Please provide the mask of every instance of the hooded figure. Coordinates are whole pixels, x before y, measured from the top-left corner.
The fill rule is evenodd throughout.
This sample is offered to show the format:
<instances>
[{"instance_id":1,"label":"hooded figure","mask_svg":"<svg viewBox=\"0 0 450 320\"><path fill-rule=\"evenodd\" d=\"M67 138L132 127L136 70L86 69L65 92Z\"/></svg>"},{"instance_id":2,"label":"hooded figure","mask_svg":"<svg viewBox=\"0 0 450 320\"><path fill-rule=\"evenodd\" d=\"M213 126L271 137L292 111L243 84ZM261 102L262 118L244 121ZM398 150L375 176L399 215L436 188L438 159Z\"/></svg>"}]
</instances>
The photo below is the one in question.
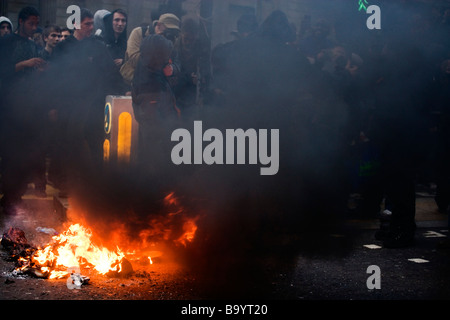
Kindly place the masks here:
<instances>
[{"instance_id":1,"label":"hooded figure","mask_svg":"<svg viewBox=\"0 0 450 320\"><path fill-rule=\"evenodd\" d=\"M111 14L111 12L103 9L104 10L99 10L95 12L94 17L94 25L95 35L101 37L105 36L104 35L105 26L104 23L104 17L107 15Z\"/></svg>"},{"instance_id":2,"label":"hooded figure","mask_svg":"<svg viewBox=\"0 0 450 320\"><path fill-rule=\"evenodd\" d=\"M254 33L258 30L258 24L256 15L252 14L244 14L238 19L237 24L237 29L236 31L232 31L231 34L235 36L238 39L248 36Z\"/></svg>"},{"instance_id":3,"label":"hooded figure","mask_svg":"<svg viewBox=\"0 0 450 320\"><path fill-rule=\"evenodd\" d=\"M1 16L0 19L0 37L2 37L8 34L10 34L11 34L13 29L13 25L11 21L7 17L3 16ZM5 31L4 26L7 28ZM9 33L6 31L7 30L9 29ZM9 23L9 28L8 27L7 23L8 25Z\"/></svg>"},{"instance_id":4,"label":"hooded figure","mask_svg":"<svg viewBox=\"0 0 450 320\"><path fill-rule=\"evenodd\" d=\"M295 31L292 28L285 13L281 11L277 10L270 14L262 24L260 32L262 37L282 44L295 41L296 37Z\"/></svg>"},{"instance_id":5,"label":"hooded figure","mask_svg":"<svg viewBox=\"0 0 450 320\"><path fill-rule=\"evenodd\" d=\"M114 60L122 59L121 65L125 57L125 53L127 48L127 15L122 9L117 9L112 12L104 15L103 20L103 27L102 31L101 36L107 47L113 59ZM113 25L114 21L114 17L117 12L118 16L117 19L125 19L125 22L122 21L122 25L120 31L114 29Z\"/></svg>"}]
</instances>

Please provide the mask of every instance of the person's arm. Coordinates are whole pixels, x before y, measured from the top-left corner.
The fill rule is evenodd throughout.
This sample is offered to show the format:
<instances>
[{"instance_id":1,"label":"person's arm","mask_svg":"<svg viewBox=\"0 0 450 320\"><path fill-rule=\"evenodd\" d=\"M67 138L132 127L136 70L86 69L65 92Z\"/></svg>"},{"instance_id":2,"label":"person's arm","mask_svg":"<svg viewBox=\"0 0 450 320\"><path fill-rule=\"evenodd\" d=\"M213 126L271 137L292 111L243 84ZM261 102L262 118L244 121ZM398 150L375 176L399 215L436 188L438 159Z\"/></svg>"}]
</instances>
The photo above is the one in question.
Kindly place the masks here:
<instances>
[{"instance_id":1,"label":"person's arm","mask_svg":"<svg viewBox=\"0 0 450 320\"><path fill-rule=\"evenodd\" d=\"M44 59L36 57L38 58L34 58L27 60L21 61L16 64L15 65L15 72L18 72L23 70L27 68L40 68L46 65L46 63Z\"/></svg>"}]
</instances>

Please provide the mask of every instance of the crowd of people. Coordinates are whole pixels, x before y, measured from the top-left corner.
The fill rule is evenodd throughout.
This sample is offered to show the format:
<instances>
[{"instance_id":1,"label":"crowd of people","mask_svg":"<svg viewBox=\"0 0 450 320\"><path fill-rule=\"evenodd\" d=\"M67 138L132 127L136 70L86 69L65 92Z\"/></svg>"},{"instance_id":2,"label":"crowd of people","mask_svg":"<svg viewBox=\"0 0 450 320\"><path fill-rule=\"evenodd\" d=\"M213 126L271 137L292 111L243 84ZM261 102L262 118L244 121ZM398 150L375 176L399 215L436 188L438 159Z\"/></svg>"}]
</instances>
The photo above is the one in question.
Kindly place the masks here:
<instances>
[{"instance_id":1,"label":"crowd of people","mask_svg":"<svg viewBox=\"0 0 450 320\"><path fill-rule=\"evenodd\" d=\"M450 203L449 140L449 116L450 50L448 40L450 10L426 15L413 12L388 32L358 38L337 28L321 20L312 26L307 15L297 30L282 11L274 11L260 24L254 14L245 14L239 19L234 41L218 45L210 51L203 41L199 22L191 19L182 20L172 13L163 13L157 21L134 28L128 36L128 16L123 9L91 11L82 8L80 25L73 31L52 24L39 31L39 11L27 6L19 12L17 29L7 17L0 17L1 129L2 208L4 213L11 214L30 183L34 183L37 195L45 197L48 179L65 195L80 178L80 172L89 175L103 165L103 109L106 95L131 96L135 115L140 127L139 146L140 161L150 165L145 168L157 172L170 157L167 149L171 131L178 120L206 116L219 128L235 127L276 128L283 130L280 155L282 167L276 181L280 187L277 192L291 194L290 201L325 215L330 221L348 209L347 201L350 194L359 193L364 198L359 210L367 216L378 214L383 200L392 214L389 228L379 230L376 235L388 247L413 245L415 229L415 187L418 178L437 184L436 202L440 211L447 214ZM200 104L205 114L198 113ZM423 168L435 168L431 173Z\"/></svg>"}]
</instances>

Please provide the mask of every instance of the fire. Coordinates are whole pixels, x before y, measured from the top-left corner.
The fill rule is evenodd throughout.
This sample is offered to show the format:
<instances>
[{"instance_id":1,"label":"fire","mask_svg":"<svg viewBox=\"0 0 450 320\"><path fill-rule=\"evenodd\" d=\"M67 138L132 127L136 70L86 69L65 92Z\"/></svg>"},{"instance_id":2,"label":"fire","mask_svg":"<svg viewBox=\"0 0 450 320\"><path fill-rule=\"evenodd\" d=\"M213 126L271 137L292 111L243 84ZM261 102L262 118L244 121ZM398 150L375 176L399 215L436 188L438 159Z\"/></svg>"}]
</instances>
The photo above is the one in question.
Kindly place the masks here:
<instances>
[{"instance_id":1,"label":"fire","mask_svg":"<svg viewBox=\"0 0 450 320\"><path fill-rule=\"evenodd\" d=\"M111 271L115 271L120 272L120 262L125 256L118 246L116 251L109 251L108 249L94 245L91 240L92 234L91 230L79 224L73 224L66 231L59 235L52 238L52 243L43 248L36 251L32 257L32 262L40 266L42 271L48 271L50 267L55 269L66 268L83 265L90 265L101 274L105 274ZM60 277L62 273L55 270L51 270L49 278L53 278Z\"/></svg>"},{"instance_id":2,"label":"fire","mask_svg":"<svg viewBox=\"0 0 450 320\"><path fill-rule=\"evenodd\" d=\"M172 192L168 194L164 199L166 203L166 204L171 205L176 205L177 207L178 203L178 199L175 196L175 194L176 193Z\"/></svg>"},{"instance_id":3,"label":"fire","mask_svg":"<svg viewBox=\"0 0 450 320\"><path fill-rule=\"evenodd\" d=\"M194 220L188 220L184 223L183 228L184 232L182 236L176 240L176 242L185 246L186 247L188 243L193 241L197 230L196 219L192 219Z\"/></svg>"},{"instance_id":4,"label":"fire","mask_svg":"<svg viewBox=\"0 0 450 320\"><path fill-rule=\"evenodd\" d=\"M129 261L136 261L140 263L146 260L148 266L154 264L157 258L162 256L163 252L159 251L158 241L164 248L166 243L187 247L194 239L198 228L197 223L199 216L193 218L188 216L173 192L163 198L167 208L166 214L154 216L141 223L142 230L132 233L133 241L125 222L120 223L111 221L107 226L97 226L99 230L107 228L109 232L101 238L108 239L109 248L116 248L110 251L107 247L94 244L92 230L84 225L90 224L80 216L79 219L71 219L71 221L84 221L71 224L65 231L58 235L53 236L51 242L43 248L36 248L30 256L20 258L18 270L24 271L29 270L33 271L36 276L52 279L60 279L70 274L69 270L73 268L81 269L86 268L93 269L101 275L127 273L132 267ZM118 247L119 242L122 248Z\"/></svg>"},{"instance_id":5,"label":"fire","mask_svg":"<svg viewBox=\"0 0 450 320\"><path fill-rule=\"evenodd\" d=\"M182 221L183 227L182 225L183 234L179 238L175 239L175 243L180 244L186 247L188 243L194 240L197 229L197 221L198 217L193 218L189 218L182 216L183 223ZM183 207L180 207L179 200L176 198L174 193L172 192L165 197L165 201L168 206L174 206L177 210L168 214L169 219L174 220L178 218L183 211ZM170 233L170 228L169 231Z\"/></svg>"}]
</instances>

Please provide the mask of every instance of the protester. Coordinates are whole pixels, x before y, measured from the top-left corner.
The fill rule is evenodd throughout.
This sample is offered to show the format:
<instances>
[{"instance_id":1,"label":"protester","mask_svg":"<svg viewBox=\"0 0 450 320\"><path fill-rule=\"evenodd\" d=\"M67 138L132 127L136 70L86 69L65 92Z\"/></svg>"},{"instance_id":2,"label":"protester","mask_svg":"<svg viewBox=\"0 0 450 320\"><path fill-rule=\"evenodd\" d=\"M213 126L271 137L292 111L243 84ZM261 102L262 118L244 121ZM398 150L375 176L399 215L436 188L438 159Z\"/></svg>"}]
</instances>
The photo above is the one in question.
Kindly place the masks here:
<instances>
[{"instance_id":1,"label":"protester","mask_svg":"<svg viewBox=\"0 0 450 320\"><path fill-rule=\"evenodd\" d=\"M41 50L45 47L45 43L43 37L43 29L40 27L38 27L36 31L34 33L32 37L32 39L37 45L39 50Z\"/></svg>"},{"instance_id":2,"label":"protester","mask_svg":"<svg viewBox=\"0 0 450 320\"><path fill-rule=\"evenodd\" d=\"M62 131L60 143L62 148L60 161L66 171L62 176L64 189L68 188L67 181L69 173L71 179L80 175L85 177L93 170L97 170L101 167L103 159L102 147L103 141L103 127L105 99L107 95L125 95L125 88L118 70L104 43L93 37L94 23L94 16L89 10L82 8L81 13L81 23L75 30L73 35L60 43L54 50L52 68L50 76L59 79L54 105L58 107L58 120Z\"/></svg>"},{"instance_id":3,"label":"protester","mask_svg":"<svg viewBox=\"0 0 450 320\"><path fill-rule=\"evenodd\" d=\"M138 154L137 169L134 188L137 187L132 204L133 208L136 212L145 214L149 209L149 205L155 205L149 203L151 198L175 189L175 171L170 170L170 145L166 142L170 140L172 131L176 128L179 115L179 110L176 105L176 100L168 80L164 72L164 68L169 61L173 48L173 43L161 35L155 35L146 36L142 42L140 57L132 83L132 100L135 117L139 124Z\"/></svg>"},{"instance_id":4,"label":"protester","mask_svg":"<svg viewBox=\"0 0 450 320\"><path fill-rule=\"evenodd\" d=\"M160 16L159 20L153 22L153 24L146 27L136 27L130 34L127 45L127 50L125 56L125 62L120 71L125 81L130 84L133 78L135 69L140 56L140 49L143 38L152 34L156 34L164 36L173 42L174 36L178 36L180 29L180 21L178 17L171 13L167 13ZM170 63L165 67L164 72L167 77L176 77L179 72L180 68L177 55L175 50L173 50Z\"/></svg>"},{"instance_id":5,"label":"protester","mask_svg":"<svg viewBox=\"0 0 450 320\"><path fill-rule=\"evenodd\" d=\"M311 33L299 41L299 47L302 52L310 59L315 60L317 56L322 50L329 49L333 46L333 42L330 38L331 28L329 23L324 20L320 20L308 31Z\"/></svg>"},{"instance_id":6,"label":"protester","mask_svg":"<svg viewBox=\"0 0 450 320\"><path fill-rule=\"evenodd\" d=\"M258 29L258 25L255 14L244 14L239 19L237 23L237 31L231 33L237 38L226 43L217 45L211 52L211 67L213 76L210 88L212 97L212 103L215 105L221 105L223 106L227 104L226 100L228 96L228 86L232 84L233 80L228 78L230 74L229 60L233 53L235 45L250 36L253 36Z\"/></svg>"},{"instance_id":7,"label":"protester","mask_svg":"<svg viewBox=\"0 0 450 320\"><path fill-rule=\"evenodd\" d=\"M72 30L68 29L70 28L65 27L61 29L61 34L62 36L61 41L65 40L66 39L73 34Z\"/></svg>"},{"instance_id":8,"label":"protester","mask_svg":"<svg viewBox=\"0 0 450 320\"><path fill-rule=\"evenodd\" d=\"M207 55L203 52L199 37L199 25L192 19L188 19L183 22L181 29L181 34L174 44L175 49L178 53L181 69L174 88L174 93L177 101L177 105L182 111L192 113L194 106L200 102L200 86L204 86L205 82L200 73L202 66L203 58Z\"/></svg>"},{"instance_id":9,"label":"protester","mask_svg":"<svg viewBox=\"0 0 450 320\"><path fill-rule=\"evenodd\" d=\"M103 37L105 32L105 28L104 17L110 14L111 12L107 10L103 9L96 11L94 15L94 32L96 36Z\"/></svg>"},{"instance_id":10,"label":"protester","mask_svg":"<svg viewBox=\"0 0 450 320\"><path fill-rule=\"evenodd\" d=\"M12 33L13 26L11 21L7 17L1 16L0 19L0 37L3 37L7 35Z\"/></svg>"},{"instance_id":11,"label":"protester","mask_svg":"<svg viewBox=\"0 0 450 320\"><path fill-rule=\"evenodd\" d=\"M162 152L168 146L162 138L162 134L167 128L167 122L177 118L178 112L174 95L163 69L169 62L173 47L172 42L160 35L151 35L143 39L141 50L140 59L134 76L132 88L133 106L136 119L139 123L139 130L140 134L139 145L139 155L140 163L151 168L152 173L156 173L161 163L154 163L168 153Z\"/></svg>"},{"instance_id":12,"label":"protester","mask_svg":"<svg viewBox=\"0 0 450 320\"><path fill-rule=\"evenodd\" d=\"M55 25L50 25L45 28L43 34L45 45L45 46L41 52L41 57L46 61L50 60L53 50L57 44L61 41L62 36L60 27Z\"/></svg>"},{"instance_id":13,"label":"protester","mask_svg":"<svg viewBox=\"0 0 450 320\"><path fill-rule=\"evenodd\" d=\"M127 47L127 13L121 9L117 9L110 13L105 10L99 10L95 15L94 20L98 20L95 35L100 38L106 45L110 54L114 60L115 64L120 68L122 65L124 60Z\"/></svg>"},{"instance_id":14,"label":"protester","mask_svg":"<svg viewBox=\"0 0 450 320\"><path fill-rule=\"evenodd\" d=\"M374 103L372 125L367 135L379 153L380 168L377 173L377 180L378 188L372 189L372 196L378 195L378 204L384 195L391 205L392 215L388 229L381 228L376 234L377 239L383 241L383 245L390 248L410 246L414 244L416 227L415 218L415 179L418 167L424 156L422 135L427 130L426 117L423 113L425 102L424 90L427 86L423 58L418 49L408 44L396 40L388 43L384 50L385 64L381 65L383 78L371 92ZM410 68L410 64L415 66L414 74Z\"/></svg>"},{"instance_id":15,"label":"protester","mask_svg":"<svg viewBox=\"0 0 450 320\"><path fill-rule=\"evenodd\" d=\"M19 12L17 33L3 39L0 55L0 71L4 102L1 118L1 134L3 143L2 150L2 179L4 195L1 202L5 214L14 214L21 200L27 189L28 184L33 178L36 161L35 153L41 146L40 135L43 115L34 102L38 94L34 85L47 64L39 55L39 49L35 42L30 40L38 28L40 15L34 7L25 7Z\"/></svg>"}]
</instances>

